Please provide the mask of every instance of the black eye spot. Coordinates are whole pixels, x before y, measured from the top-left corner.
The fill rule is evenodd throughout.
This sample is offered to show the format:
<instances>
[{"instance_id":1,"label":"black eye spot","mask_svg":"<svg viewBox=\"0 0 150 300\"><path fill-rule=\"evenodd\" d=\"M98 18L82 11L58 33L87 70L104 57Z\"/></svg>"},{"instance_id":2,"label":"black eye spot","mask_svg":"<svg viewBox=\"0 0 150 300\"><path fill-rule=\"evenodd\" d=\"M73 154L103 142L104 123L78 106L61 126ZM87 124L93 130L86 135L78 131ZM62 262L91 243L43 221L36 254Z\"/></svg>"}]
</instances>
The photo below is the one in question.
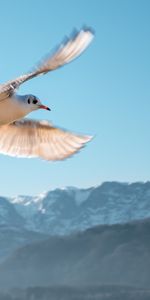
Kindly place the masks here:
<instances>
[{"instance_id":1,"label":"black eye spot","mask_svg":"<svg viewBox=\"0 0 150 300\"><path fill-rule=\"evenodd\" d=\"M37 104L38 101L35 99L34 101L33 99L33 104Z\"/></svg>"},{"instance_id":2,"label":"black eye spot","mask_svg":"<svg viewBox=\"0 0 150 300\"><path fill-rule=\"evenodd\" d=\"M30 99L28 99L28 104L30 104Z\"/></svg>"}]
</instances>

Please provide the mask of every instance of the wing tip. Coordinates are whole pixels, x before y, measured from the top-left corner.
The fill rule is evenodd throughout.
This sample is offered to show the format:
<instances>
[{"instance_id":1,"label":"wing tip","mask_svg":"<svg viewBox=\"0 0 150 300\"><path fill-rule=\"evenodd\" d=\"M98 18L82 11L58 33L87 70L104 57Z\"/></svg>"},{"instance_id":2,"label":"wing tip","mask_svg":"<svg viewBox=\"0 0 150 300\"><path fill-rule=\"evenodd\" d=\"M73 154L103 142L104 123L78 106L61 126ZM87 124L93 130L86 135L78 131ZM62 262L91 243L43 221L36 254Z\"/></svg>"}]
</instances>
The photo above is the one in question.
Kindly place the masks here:
<instances>
[{"instance_id":1,"label":"wing tip","mask_svg":"<svg viewBox=\"0 0 150 300\"><path fill-rule=\"evenodd\" d=\"M82 29L84 32L88 32L89 33L94 37L95 35L95 31L93 27L89 26L88 26L84 24L82 27Z\"/></svg>"},{"instance_id":2,"label":"wing tip","mask_svg":"<svg viewBox=\"0 0 150 300\"><path fill-rule=\"evenodd\" d=\"M76 29L78 28L74 27L71 34L72 39L76 38L79 33L83 31L83 32L88 33L90 33L94 38L95 32L95 31L93 27L89 26L88 27L85 23L81 28L82 29ZM69 39L71 39L66 36L65 38Z\"/></svg>"},{"instance_id":3,"label":"wing tip","mask_svg":"<svg viewBox=\"0 0 150 300\"><path fill-rule=\"evenodd\" d=\"M82 136L83 140L83 144L87 143L91 141L93 141L91 140L95 137L91 135L84 135L86 136Z\"/></svg>"}]
</instances>

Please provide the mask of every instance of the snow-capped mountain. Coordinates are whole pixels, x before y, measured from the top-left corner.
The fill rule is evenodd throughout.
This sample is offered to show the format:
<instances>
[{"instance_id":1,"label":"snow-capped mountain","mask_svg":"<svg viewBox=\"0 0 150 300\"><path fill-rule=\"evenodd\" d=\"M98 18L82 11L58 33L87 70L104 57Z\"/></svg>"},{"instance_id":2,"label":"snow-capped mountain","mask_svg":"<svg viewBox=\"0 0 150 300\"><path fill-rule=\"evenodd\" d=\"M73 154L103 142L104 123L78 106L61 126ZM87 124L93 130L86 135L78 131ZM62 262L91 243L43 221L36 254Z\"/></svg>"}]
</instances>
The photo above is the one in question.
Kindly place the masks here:
<instances>
[{"instance_id":1,"label":"snow-capped mountain","mask_svg":"<svg viewBox=\"0 0 150 300\"><path fill-rule=\"evenodd\" d=\"M9 200L3 197L0 197L0 226L11 227L13 228L22 226L24 224L24 220L20 214L18 214L14 206L14 205L10 204L12 203L8 201Z\"/></svg>"},{"instance_id":2,"label":"snow-capped mountain","mask_svg":"<svg viewBox=\"0 0 150 300\"><path fill-rule=\"evenodd\" d=\"M61 235L68 234L75 231L82 231L85 229L101 224L107 224L124 223L132 220L136 220L150 217L150 182L142 183L139 182L130 184L126 183L110 182L105 182L102 185L85 189L70 187L52 190L34 197L28 196L20 196L8 199L0 198L0 224L15 227L21 227L25 229L39 232L54 235L56 234Z\"/></svg>"}]
</instances>

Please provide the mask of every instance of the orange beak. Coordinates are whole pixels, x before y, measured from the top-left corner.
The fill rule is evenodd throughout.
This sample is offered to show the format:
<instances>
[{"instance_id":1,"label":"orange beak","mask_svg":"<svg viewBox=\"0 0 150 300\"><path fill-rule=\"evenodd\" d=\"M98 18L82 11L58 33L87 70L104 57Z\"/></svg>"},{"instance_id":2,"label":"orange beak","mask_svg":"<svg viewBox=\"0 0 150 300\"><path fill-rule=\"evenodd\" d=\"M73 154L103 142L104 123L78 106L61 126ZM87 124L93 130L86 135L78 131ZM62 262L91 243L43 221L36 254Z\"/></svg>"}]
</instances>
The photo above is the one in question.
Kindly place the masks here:
<instances>
[{"instance_id":1,"label":"orange beak","mask_svg":"<svg viewBox=\"0 0 150 300\"><path fill-rule=\"evenodd\" d=\"M43 105L39 105L40 110L41 109L44 109L50 111L52 110L48 107Z\"/></svg>"}]
</instances>

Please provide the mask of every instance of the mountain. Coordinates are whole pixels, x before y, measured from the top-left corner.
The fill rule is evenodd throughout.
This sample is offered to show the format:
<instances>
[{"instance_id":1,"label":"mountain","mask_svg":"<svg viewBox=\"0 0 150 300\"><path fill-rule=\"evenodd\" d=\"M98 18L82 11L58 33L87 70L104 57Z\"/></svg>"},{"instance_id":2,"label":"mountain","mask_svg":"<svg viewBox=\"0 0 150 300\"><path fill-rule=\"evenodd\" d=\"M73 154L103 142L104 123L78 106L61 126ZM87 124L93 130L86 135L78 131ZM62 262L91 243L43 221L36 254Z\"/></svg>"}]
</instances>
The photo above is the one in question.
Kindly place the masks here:
<instances>
[{"instance_id":1,"label":"mountain","mask_svg":"<svg viewBox=\"0 0 150 300\"><path fill-rule=\"evenodd\" d=\"M24 226L25 221L23 217L19 214L17 212L15 208L6 198L2 197L0 197L0 226L6 226L8 227L15 228Z\"/></svg>"},{"instance_id":2,"label":"mountain","mask_svg":"<svg viewBox=\"0 0 150 300\"><path fill-rule=\"evenodd\" d=\"M80 233L67 236L63 236L51 237L41 242L36 242L16 250L12 256L0 265L0 287L10 287L17 286L21 287L34 286L49 286L62 285L79 286L120 285L146 288L150 288L150 220L144 221L137 221L125 224L109 225L103 225L92 228Z\"/></svg>"},{"instance_id":3,"label":"mountain","mask_svg":"<svg viewBox=\"0 0 150 300\"><path fill-rule=\"evenodd\" d=\"M49 236L43 233L37 232L35 232L27 229L25 225L26 224L26 220L17 211L14 205L5 198L4 197L0 197L0 262L2 261L13 252L13 251L22 246L33 242L34 241L38 241L44 239L48 237Z\"/></svg>"},{"instance_id":4,"label":"mountain","mask_svg":"<svg viewBox=\"0 0 150 300\"><path fill-rule=\"evenodd\" d=\"M18 226L24 229L45 233L52 235L65 235L73 232L82 231L93 226L101 224L110 224L123 223L131 221L150 217L150 182L142 183L138 182L129 184L128 183L110 182L105 182L102 185L85 189L81 189L72 187L68 187L63 189L56 189L39 195L34 197L24 196L20 196L8 199L0 198L0 212L1 222L6 224L10 227Z\"/></svg>"},{"instance_id":5,"label":"mountain","mask_svg":"<svg viewBox=\"0 0 150 300\"><path fill-rule=\"evenodd\" d=\"M2 261L15 250L19 247L46 238L50 235L68 235L75 232L81 231L99 224L112 224L123 223L131 221L150 217L150 182L140 183L139 182L130 184L126 183L110 182L106 182L99 186L86 189L82 189L71 187L52 190L34 197L30 196L19 196L11 198L0 197L0 261Z\"/></svg>"},{"instance_id":6,"label":"mountain","mask_svg":"<svg viewBox=\"0 0 150 300\"><path fill-rule=\"evenodd\" d=\"M19 226L15 228L11 228L4 225L0 225L0 262L1 262L7 258L10 255L18 248L23 246L34 242L35 241L40 241L45 239L48 238L48 235L32 231L27 230L25 229L19 228Z\"/></svg>"}]
</instances>

